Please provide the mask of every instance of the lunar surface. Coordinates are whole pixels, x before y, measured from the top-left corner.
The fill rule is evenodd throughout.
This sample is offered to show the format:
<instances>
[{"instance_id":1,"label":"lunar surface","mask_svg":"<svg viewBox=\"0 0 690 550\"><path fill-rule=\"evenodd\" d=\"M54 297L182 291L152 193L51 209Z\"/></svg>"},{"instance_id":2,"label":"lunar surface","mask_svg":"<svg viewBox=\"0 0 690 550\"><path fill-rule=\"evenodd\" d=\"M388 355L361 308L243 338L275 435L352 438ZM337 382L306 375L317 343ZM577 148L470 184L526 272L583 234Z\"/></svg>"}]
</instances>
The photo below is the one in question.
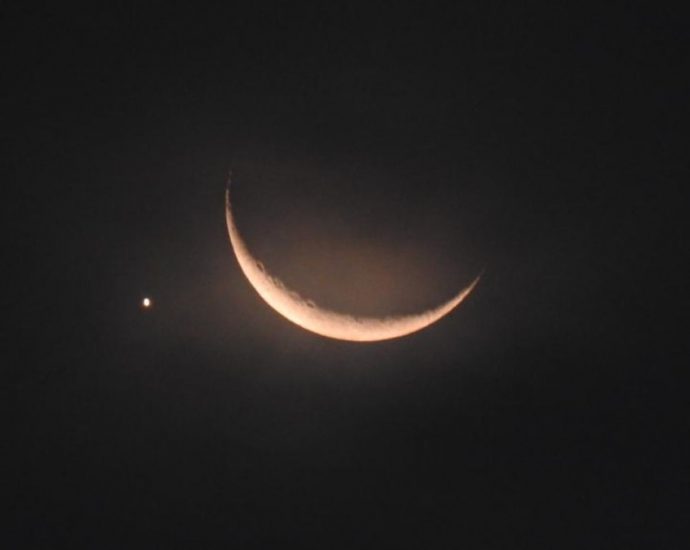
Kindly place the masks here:
<instances>
[{"instance_id":1,"label":"lunar surface","mask_svg":"<svg viewBox=\"0 0 690 550\"><path fill-rule=\"evenodd\" d=\"M232 210L230 184L228 183L226 194L226 220L231 244L241 269L246 277L257 292L270 306L287 319L307 330L326 337L340 340L366 342L377 341L402 337L420 330L436 322L457 307L470 293L479 281L479 276L448 301L436 307L423 312L408 315L381 317L370 317L354 316L325 309L288 288L277 278L271 275L259 261L251 254L237 228Z\"/></svg>"}]
</instances>

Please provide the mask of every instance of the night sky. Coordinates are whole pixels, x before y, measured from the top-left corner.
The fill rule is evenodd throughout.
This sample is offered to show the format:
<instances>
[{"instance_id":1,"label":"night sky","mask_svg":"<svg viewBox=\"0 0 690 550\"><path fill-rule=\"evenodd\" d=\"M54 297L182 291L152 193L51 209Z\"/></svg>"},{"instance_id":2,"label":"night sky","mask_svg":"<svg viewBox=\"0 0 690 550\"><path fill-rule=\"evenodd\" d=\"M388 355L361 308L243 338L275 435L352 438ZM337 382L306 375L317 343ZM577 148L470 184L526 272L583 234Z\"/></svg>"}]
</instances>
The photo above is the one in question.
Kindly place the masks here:
<instances>
[{"instance_id":1,"label":"night sky","mask_svg":"<svg viewBox=\"0 0 690 550\"><path fill-rule=\"evenodd\" d=\"M1 398L8 426L2 437L4 522L0 537L3 548L254 548L681 549L690 545L690 417L685 273L688 164L687 101L690 96L687 23L661 3L595 9L523 8L486 2L439 10L431 5L305 6L255 3L255 7L226 4L224 11L190 5L39 10L16 5L6 13L4 86L6 161L5 272L18 282L6 285ZM402 339L364 344L326 339L299 328L272 311L243 276L229 244L224 215L225 183L231 169L237 223L255 255L290 287L332 309L362 315L408 314L442 303L482 272L481 282L465 302L435 325Z\"/></svg>"}]
</instances>

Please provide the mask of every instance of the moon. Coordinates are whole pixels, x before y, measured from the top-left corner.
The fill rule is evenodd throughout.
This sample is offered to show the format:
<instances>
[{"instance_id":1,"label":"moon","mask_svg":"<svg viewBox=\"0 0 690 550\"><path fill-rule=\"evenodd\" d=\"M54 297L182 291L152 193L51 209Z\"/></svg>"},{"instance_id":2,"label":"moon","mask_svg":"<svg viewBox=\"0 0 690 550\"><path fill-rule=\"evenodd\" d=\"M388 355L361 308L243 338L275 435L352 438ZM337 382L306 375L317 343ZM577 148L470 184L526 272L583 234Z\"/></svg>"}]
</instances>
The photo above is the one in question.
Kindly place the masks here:
<instances>
[{"instance_id":1,"label":"moon","mask_svg":"<svg viewBox=\"0 0 690 550\"><path fill-rule=\"evenodd\" d=\"M286 287L283 282L269 273L261 262L254 258L237 228L232 210L230 187L229 181L226 191L226 221L231 244L241 269L252 286L268 305L290 321L307 330L325 337L341 340L363 342L381 341L406 336L432 325L456 308L472 291L481 277L476 277L471 283L446 302L434 308L419 313L399 316L375 317L354 316L320 307L311 300L304 298L294 291Z\"/></svg>"}]
</instances>

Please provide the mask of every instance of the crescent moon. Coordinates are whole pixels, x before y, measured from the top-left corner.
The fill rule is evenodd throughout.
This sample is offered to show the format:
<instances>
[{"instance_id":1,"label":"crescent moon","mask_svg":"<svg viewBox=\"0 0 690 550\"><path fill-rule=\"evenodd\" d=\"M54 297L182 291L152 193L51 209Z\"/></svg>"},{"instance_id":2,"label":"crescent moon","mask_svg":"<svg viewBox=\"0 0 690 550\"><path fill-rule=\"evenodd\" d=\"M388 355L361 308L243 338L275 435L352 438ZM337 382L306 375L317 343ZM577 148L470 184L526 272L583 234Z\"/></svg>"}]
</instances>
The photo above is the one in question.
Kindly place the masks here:
<instances>
[{"instance_id":1,"label":"crescent moon","mask_svg":"<svg viewBox=\"0 0 690 550\"><path fill-rule=\"evenodd\" d=\"M362 342L386 340L405 336L430 326L445 316L460 304L471 292L479 281L479 276L448 301L436 307L423 312L409 315L386 317L368 317L354 316L329 310L318 306L311 300L304 298L294 291L286 287L280 280L269 273L260 261L254 258L247 247L237 228L231 207L230 184L226 190L226 221L231 244L241 269L252 286L268 305L290 321L307 330L325 337L341 340Z\"/></svg>"}]
</instances>

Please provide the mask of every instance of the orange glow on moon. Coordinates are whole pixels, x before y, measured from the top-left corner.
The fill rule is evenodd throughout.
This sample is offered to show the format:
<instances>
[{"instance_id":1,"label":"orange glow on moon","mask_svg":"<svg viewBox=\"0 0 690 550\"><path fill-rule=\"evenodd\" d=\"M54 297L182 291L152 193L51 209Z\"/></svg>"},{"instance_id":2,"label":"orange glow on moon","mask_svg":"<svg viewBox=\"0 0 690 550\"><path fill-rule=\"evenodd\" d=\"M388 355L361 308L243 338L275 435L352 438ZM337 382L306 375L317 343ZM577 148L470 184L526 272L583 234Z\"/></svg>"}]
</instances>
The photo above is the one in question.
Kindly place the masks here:
<instances>
[{"instance_id":1,"label":"orange glow on moon","mask_svg":"<svg viewBox=\"0 0 690 550\"><path fill-rule=\"evenodd\" d=\"M236 226L231 207L230 185L226 192L226 220L231 244L243 273L257 292L270 306L287 319L307 330L329 338L350 341L377 341L402 337L420 330L436 322L458 306L470 293L479 281L479 276L447 302L439 306L417 314L389 317L360 317L332 311L318 306L312 301L302 297L296 292L286 287L280 280L268 273L263 264L254 258L248 249Z\"/></svg>"}]
</instances>

